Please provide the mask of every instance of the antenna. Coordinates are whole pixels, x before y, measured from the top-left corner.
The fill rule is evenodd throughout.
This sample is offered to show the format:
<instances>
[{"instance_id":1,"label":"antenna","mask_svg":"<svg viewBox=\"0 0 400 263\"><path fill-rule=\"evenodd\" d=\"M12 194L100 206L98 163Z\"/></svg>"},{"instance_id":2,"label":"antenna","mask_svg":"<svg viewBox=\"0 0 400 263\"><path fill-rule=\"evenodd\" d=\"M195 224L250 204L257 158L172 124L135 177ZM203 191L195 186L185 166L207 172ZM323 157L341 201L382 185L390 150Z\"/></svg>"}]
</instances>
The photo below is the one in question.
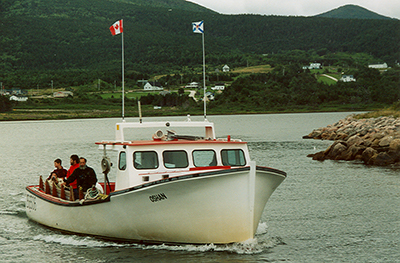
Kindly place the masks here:
<instances>
[{"instance_id":1,"label":"antenna","mask_svg":"<svg viewBox=\"0 0 400 263\"><path fill-rule=\"evenodd\" d=\"M206 75L205 68L205 53L204 36L204 31L202 34L202 39L203 55L203 78L204 94L204 99L203 97L204 103L204 118L206 121L206 84L205 73Z\"/></svg>"},{"instance_id":2,"label":"antenna","mask_svg":"<svg viewBox=\"0 0 400 263\"><path fill-rule=\"evenodd\" d=\"M142 116L141 109L141 105L140 101L138 101L138 105L139 117L139 122L142 123Z\"/></svg>"}]
</instances>

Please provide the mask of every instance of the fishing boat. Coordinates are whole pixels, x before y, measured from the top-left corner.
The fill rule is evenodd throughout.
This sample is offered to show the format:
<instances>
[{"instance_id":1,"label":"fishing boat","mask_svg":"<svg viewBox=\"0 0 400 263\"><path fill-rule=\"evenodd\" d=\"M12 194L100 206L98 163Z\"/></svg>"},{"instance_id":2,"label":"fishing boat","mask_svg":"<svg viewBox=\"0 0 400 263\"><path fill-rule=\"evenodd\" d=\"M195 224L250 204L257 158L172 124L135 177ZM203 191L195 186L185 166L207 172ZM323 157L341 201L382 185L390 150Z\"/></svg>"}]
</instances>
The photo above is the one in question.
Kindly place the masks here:
<instances>
[{"instance_id":1,"label":"fishing boat","mask_svg":"<svg viewBox=\"0 0 400 263\"><path fill-rule=\"evenodd\" d=\"M97 236L111 239L153 243L183 243L202 244L206 243L223 244L243 241L254 238L256 230L268 199L286 177L286 173L273 168L258 166L250 157L247 143L230 137L216 138L214 124L206 119L202 121L191 121L189 116L186 120L169 122L127 122L123 120L115 125L115 139L95 142L104 153L101 163L104 175L104 181L94 197L95 187L89 189L87 193L76 200L62 187L41 182L27 187L26 210L27 216L32 220L49 227L70 232ZM116 151L116 165L111 166L108 151ZM115 181L110 183L107 176L111 169L115 170ZM199 134L183 134L180 130L187 131L200 130ZM146 140L138 140L143 135Z\"/></svg>"},{"instance_id":2,"label":"fishing boat","mask_svg":"<svg viewBox=\"0 0 400 263\"><path fill-rule=\"evenodd\" d=\"M126 122L124 118L124 52L122 20L115 23L110 29L114 36L117 30L122 36L122 121L115 124L115 139L95 143L105 152L100 164L104 174L104 183L89 188L87 193L79 193L79 199L75 200L72 191L47 180L39 179L39 185L27 186L26 213L30 219L46 226L69 232L98 236L106 238L151 243L186 243L203 244L207 243L222 244L245 241L253 238L268 199L286 177L286 173L273 168L258 166L251 160L246 142L226 136L226 138L216 138L214 124L208 121L206 115L206 96L204 34L203 35L203 57L204 121L191 121L190 116L184 121L164 122L143 122L139 100L139 122ZM116 176L115 182L109 182L108 175L111 169L111 162L106 153L111 150L117 152Z\"/></svg>"}]
</instances>

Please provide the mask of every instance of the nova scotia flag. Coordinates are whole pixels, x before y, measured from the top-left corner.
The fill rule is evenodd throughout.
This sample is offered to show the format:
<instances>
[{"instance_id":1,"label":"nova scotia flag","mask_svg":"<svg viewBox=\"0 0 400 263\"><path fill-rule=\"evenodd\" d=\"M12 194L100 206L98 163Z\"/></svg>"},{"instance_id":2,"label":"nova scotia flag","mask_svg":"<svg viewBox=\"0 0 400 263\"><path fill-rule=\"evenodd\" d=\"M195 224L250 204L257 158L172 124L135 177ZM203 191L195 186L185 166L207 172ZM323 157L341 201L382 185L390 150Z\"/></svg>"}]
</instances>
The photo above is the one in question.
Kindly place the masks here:
<instances>
[{"instance_id":1,"label":"nova scotia flag","mask_svg":"<svg viewBox=\"0 0 400 263\"><path fill-rule=\"evenodd\" d=\"M204 33L204 21L201 21L197 22L192 22L193 28L193 33Z\"/></svg>"}]
</instances>

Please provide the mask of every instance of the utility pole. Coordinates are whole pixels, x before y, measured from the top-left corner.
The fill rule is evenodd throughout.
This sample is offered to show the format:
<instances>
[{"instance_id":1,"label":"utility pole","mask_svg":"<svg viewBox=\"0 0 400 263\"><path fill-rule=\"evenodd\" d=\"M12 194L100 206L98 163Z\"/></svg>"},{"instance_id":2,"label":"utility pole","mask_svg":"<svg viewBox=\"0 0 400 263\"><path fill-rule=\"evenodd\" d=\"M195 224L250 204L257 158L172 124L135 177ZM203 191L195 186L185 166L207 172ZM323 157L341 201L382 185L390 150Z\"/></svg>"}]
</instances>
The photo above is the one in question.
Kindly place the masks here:
<instances>
[{"instance_id":1,"label":"utility pole","mask_svg":"<svg viewBox=\"0 0 400 263\"><path fill-rule=\"evenodd\" d=\"M52 94L53 96L53 80L51 80L51 84Z\"/></svg>"}]
</instances>

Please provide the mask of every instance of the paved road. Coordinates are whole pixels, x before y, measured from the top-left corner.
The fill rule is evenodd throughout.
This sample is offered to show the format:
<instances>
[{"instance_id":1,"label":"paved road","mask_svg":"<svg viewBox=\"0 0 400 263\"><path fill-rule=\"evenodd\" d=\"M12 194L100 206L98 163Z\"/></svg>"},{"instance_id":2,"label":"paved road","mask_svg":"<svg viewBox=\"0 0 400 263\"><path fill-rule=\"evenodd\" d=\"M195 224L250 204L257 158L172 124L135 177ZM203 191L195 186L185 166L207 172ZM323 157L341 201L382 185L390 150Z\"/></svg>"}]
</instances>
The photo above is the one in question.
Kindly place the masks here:
<instances>
[{"instance_id":1,"label":"paved road","mask_svg":"<svg viewBox=\"0 0 400 263\"><path fill-rule=\"evenodd\" d=\"M197 102L198 101L197 98L195 98L196 91L192 90L187 90L190 92L189 97L191 97Z\"/></svg>"},{"instance_id":2,"label":"paved road","mask_svg":"<svg viewBox=\"0 0 400 263\"><path fill-rule=\"evenodd\" d=\"M339 80L335 78L326 74L321 74L321 75L329 78L337 82Z\"/></svg>"}]
</instances>

